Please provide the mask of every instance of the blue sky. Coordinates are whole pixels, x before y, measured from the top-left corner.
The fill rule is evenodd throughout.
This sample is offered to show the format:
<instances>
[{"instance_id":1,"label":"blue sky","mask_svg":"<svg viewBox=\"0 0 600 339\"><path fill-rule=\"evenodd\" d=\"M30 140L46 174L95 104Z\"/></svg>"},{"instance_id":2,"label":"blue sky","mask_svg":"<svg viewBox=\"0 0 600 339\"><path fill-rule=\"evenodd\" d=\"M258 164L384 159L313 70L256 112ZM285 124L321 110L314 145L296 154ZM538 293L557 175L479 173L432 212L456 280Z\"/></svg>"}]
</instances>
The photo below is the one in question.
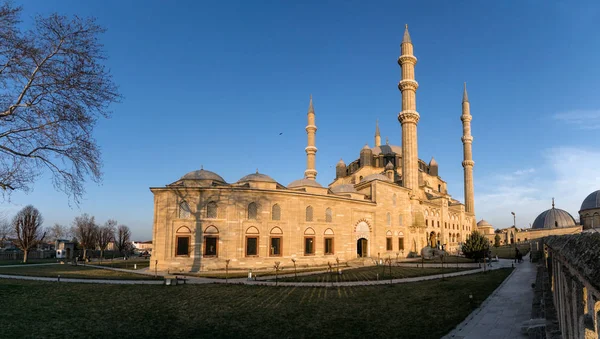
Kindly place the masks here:
<instances>
[{"instance_id":1,"label":"blue sky","mask_svg":"<svg viewBox=\"0 0 600 339\"><path fill-rule=\"evenodd\" d=\"M103 184L88 183L82 204L74 206L64 194L54 191L48 176L40 178L30 194L16 193L2 205L7 216L29 203L41 209L48 227L56 222L69 225L75 216L87 211L102 223L111 217L132 228L136 241L152 238L153 197L148 187L163 186L202 166L233 182L257 169L285 185L302 176L305 168L306 116L309 95L313 94L317 123L317 181L328 185L335 176L335 163L342 157L347 163L355 159L365 142L372 146L375 122L379 118L382 137L399 146L401 137L397 116L401 97L397 87L401 71L396 61L405 23L409 27L418 63L416 67L417 95L419 157L427 161L434 155L451 195L463 201L461 103L463 82L467 81L472 115L476 214L499 228L512 225L511 211L517 212L517 226L524 227L551 204L551 198L575 217L585 195L600 188L600 66L600 4L587 2L497 1L434 1L412 2L388 1L100 1L35 0L23 2L25 27L35 15L56 12L67 15L94 16L108 31L102 36L112 74L125 100L113 106L113 117L100 122L94 132L103 153Z\"/></svg>"}]
</instances>

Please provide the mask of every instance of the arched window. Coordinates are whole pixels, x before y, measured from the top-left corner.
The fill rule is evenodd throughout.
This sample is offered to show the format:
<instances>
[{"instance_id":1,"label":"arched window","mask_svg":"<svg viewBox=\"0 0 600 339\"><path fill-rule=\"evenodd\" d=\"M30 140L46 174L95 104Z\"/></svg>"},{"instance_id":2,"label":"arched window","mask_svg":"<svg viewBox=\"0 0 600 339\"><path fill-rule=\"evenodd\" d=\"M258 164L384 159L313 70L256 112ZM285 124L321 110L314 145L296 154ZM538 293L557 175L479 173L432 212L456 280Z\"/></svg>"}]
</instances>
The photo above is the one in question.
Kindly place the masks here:
<instances>
[{"instance_id":1,"label":"arched window","mask_svg":"<svg viewBox=\"0 0 600 339\"><path fill-rule=\"evenodd\" d=\"M213 201L212 201L207 204L207 218L217 218L218 213L217 207L217 203Z\"/></svg>"},{"instance_id":2,"label":"arched window","mask_svg":"<svg viewBox=\"0 0 600 339\"><path fill-rule=\"evenodd\" d=\"M437 221L437 226L439 229L440 225L440 221Z\"/></svg>"},{"instance_id":3,"label":"arched window","mask_svg":"<svg viewBox=\"0 0 600 339\"><path fill-rule=\"evenodd\" d=\"M179 205L179 218L186 219L184 218L189 218L191 215L191 211L188 203L184 200Z\"/></svg>"},{"instance_id":4,"label":"arched window","mask_svg":"<svg viewBox=\"0 0 600 339\"><path fill-rule=\"evenodd\" d=\"M391 214L388 212L386 215L386 219L388 220L386 220L387 226L391 226Z\"/></svg>"},{"instance_id":5,"label":"arched window","mask_svg":"<svg viewBox=\"0 0 600 339\"><path fill-rule=\"evenodd\" d=\"M325 218L327 223L331 223L332 221L332 212L331 208L327 208L326 211L326 218Z\"/></svg>"},{"instance_id":6,"label":"arched window","mask_svg":"<svg viewBox=\"0 0 600 339\"><path fill-rule=\"evenodd\" d=\"M248 205L248 219L252 219L253 220L257 218L257 204L254 202L253 202Z\"/></svg>"},{"instance_id":7,"label":"arched window","mask_svg":"<svg viewBox=\"0 0 600 339\"><path fill-rule=\"evenodd\" d=\"M306 209L306 213L305 220L308 222L312 222L313 220L313 208L312 206L308 206Z\"/></svg>"},{"instance_id":8,"label":"arched window","mask_svg":"<svg viewBox=\"0 0 600 339\"><path fill-rule=\"evenodd\" d=\"M441 186L442 185L438 184L438 192L441 192Z\"/></svg>"},{"instance_id":9,"label":"arched window","mask_svg":"<svg viewBox=\"0 0 600 339\"><path fill-rule=\"evenodd\" d=\"M211 225L205 229L204 234L205 234L204 239L204 248L203 255L206 257L218 257L218 237L219 231L216 227Z\"/></svg>"},{"instance_id":10,"label":"arched window","mask_svg":"<svg viewBox=\"0 0 600 339\"><path fill-rule=\"evenodd\" d=\"M272 220L280 220L281 218L281 209L279 205L278 204L274 204L272 207Z\"/></svg>"},{"instance_id":11,"label":"arched window","mask_svg":"<svg viewBox=\"0 0 600 339\"><path fill-rule=\"evenodd\" d=\"M429 226L428 221L428 219L426 219L425 221L427 228Z\"/></svg>"}]
</instances>

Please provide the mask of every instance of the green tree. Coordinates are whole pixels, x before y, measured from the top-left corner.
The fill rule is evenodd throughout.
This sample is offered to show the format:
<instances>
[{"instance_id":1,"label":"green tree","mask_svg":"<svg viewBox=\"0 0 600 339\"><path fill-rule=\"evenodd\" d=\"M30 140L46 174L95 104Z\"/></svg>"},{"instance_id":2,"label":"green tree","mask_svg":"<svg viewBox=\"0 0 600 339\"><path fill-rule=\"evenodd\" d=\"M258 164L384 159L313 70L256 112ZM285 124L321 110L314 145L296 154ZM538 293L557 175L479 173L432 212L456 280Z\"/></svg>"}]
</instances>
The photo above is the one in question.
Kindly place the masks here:
<instances>
[{"instance_id":1,"label":"green tree","mask_svg":"<svg viewBox=\"0 0 600 339\"><path fill-rule=\"evenodd\" d=\"M496 233L494 240L494 247L500 247L500 242L501 238L498 233L497 235Z\"/></svg>"},{"instance_id":2,"label":"green tree","mask_svg":"<svg viewBox=\"0 0 600 339\"><path fill-rule=\"evenodd\" d=\"M473 231L467 241L463 244L462 249L465 257L472 259L476 261L484 257L489 249L489 243L486 237L477 231Z\"/></svg>"}]
</instances>

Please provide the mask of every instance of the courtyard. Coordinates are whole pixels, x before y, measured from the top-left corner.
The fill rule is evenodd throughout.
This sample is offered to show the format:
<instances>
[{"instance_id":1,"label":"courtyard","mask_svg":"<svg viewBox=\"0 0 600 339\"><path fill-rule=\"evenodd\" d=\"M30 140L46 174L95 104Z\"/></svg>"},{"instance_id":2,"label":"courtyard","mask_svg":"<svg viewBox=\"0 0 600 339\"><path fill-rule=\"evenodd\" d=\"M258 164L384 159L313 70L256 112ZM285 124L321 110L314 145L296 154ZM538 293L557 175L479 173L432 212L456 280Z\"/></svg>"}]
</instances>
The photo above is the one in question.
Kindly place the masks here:
<instances>
[{"instance_id":1,"label":"courtyard","mask_svg":"<svg viewBox=\"0 0 600 339\"><path fill-rule=\"evenodd\" d=\"M416 338L438 338L447 333L472 312L511 272L510 267L483 273L450 278L386 286L312 287L287 286L283 287L213 284L173 286L105 285L27 281L0 279L0 294L5 305L11 305L0 310L5 332L17 337L68 337L73 338L88 337L91 332L98 337L268 337L360 337L364 336Z\"/></svg>"}]
</instances>

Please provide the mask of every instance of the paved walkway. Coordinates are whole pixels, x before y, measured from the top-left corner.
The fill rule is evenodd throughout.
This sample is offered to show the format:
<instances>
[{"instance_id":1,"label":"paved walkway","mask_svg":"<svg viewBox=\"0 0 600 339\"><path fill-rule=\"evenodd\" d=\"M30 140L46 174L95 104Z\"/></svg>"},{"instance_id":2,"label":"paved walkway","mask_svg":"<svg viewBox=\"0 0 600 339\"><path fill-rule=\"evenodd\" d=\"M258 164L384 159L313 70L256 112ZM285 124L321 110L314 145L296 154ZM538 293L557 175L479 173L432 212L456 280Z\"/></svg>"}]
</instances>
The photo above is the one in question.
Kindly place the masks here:
<instances>
[{"instance_id":1,"label":"paved walkway","mask_svg":"<svg viewBox=\"0 0 600 339\"><path fill-rule=\"evenodd\" d=\"M529 256L525 256L523 263L515 264L516 268L506 280L483 302L481 306L470 314L466 319L447 335L442 338L469 339L483 338L487 339L514 338L529 338L526 334L521 332L521 324L530 319L531 315L534 290L531 285L536 279L536 265L529 262Z\"/></svg>"}]
</instances>

